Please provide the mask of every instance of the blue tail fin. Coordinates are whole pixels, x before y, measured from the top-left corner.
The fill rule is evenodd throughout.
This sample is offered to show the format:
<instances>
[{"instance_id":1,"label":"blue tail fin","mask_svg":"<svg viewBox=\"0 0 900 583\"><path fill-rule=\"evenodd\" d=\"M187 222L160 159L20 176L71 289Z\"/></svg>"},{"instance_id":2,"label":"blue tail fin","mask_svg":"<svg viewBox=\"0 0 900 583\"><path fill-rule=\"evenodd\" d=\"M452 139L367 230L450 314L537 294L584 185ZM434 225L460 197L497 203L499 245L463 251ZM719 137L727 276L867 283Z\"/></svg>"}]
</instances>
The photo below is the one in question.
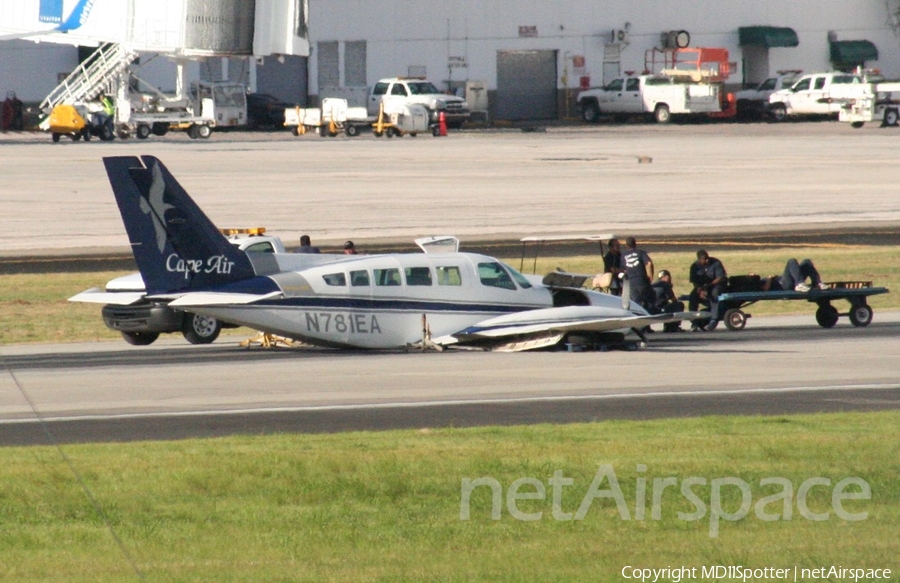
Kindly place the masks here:
<instances>
[{"instance_id":1,"label":"blue tail fin","mask_svg":"<svg viewBox=\"0 0 900 583\"><path fill-rule=\"evenodd\" d=\"M103 161L122 216L137 264L149 295L203 289L243 280L255 276L254 270L246 254L229 243L160 161L152 156L105 157Z\"/></svg>"}]
</instances>

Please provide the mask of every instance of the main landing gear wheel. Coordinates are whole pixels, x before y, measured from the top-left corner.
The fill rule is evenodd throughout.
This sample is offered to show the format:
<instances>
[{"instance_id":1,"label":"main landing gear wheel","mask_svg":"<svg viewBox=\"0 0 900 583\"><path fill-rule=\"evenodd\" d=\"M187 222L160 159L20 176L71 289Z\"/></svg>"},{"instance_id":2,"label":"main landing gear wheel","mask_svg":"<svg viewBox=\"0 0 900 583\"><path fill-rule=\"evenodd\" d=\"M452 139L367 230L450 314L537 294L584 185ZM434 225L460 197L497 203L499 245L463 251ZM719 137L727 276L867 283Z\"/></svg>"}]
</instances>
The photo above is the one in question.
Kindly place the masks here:
<instances>
[{"instance_id":1,"label":"main landing gear wheel","mask_svg":"<svg viewBox=\"0 0 900 583\"><path fill-rule=\"evenodd\" d=\"M745 328L747 320L747 315L739 309L730 309L725 312L724 321L726 328L731 331L738 331Z\"/></svg>"},{"instance_id":2,"label":"main landing gear wheel","mask_svg":"<svg viewBox=\"0 0 900 583\"><path fill-rule=\"evenodd\" d=\"M159 337L159 333L141 332L123 332L121 333L125 341L129 344L139 346L143 346L152 344Z\"/></svg>"},{"instance_id":3,"label":"main landing gear wheel","mask_svg":"<svg viewBox=\"0 0 900 583\"><path fill-rule=\"evenodd\" d=\"M221 329L221 323L215 318L204 316L197 314L186 313L182 328L182 332L185 339L192 344L209 344L216 340L220 333Z\"/></svg>"},{"instance_id":4,"label":"main landing gear wheel","mask_svg":"<svg viewBox=\"0 0 900 583\"><path fill-rule=\"evenodd\" d=\"M849 313L849 319L853 326L860 327L865 327L872 321L873 311L867 304L859 304L852 307Z\"/></svg>"},{"instance_id":5,"label":"main landing gear wheel","mask_svg":"<svg viewBox=\"0 0 900 583\"><path fill-rule=\"evenodd\" d=\"M839 316L837 309L829 304L821 304L816 312L816 320L819 325L824 328L831 328L837 323Z\"/></svg>"}]
</instances>

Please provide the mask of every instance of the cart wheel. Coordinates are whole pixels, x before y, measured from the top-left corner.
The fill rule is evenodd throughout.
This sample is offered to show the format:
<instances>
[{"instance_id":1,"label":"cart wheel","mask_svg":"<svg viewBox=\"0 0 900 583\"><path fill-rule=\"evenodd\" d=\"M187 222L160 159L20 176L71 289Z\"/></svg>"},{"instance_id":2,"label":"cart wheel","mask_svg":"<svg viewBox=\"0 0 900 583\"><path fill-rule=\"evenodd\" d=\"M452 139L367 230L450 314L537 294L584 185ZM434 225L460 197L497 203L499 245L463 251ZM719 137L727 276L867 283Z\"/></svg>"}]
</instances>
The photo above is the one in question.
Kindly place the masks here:
<instances>
[{"instance_id":1,"label":"cart wheel","mask_svg":"<svg viewBox=\"0 0 900 583\"><path fill-rule=\"evenodd\" d=\"M325 138L329 136L329 131L327 127L322 125L319 129L319 133L320 137Z\"/></svg>"},{"instance_id":2,"label":"cart wheel","mask_svg":"<svg viewBox=\"0 0 900 583\"><path fill-rule=\"evenodd\" d=\"M348 137L355 137L359 135L359 129L357 126L353 125L347 125L345 132Z\"/></svg>"},{"instance_id":3,"label":"cart wheel","mask_svg":"<svg viewBox=\"0 0 900 583\"><path fill-rule=\"evenodd\" d=\"M379 138L383 136L383 132L377 131L373 131L373 135L374 133L375 137L377 137Z\"/></svg>"},{"instance_id":4,"label":"cart wheel","mask_svg":"<svg viewBox=\"0 0 900 583\"><path fill-rule=\"evenodd\" d=\"M432 135L435 137L440 137L440 129L438 126L434 126L432 129Z\"/></svg>"},{"instance_id":5,"label":"cart wheel","mask_svg":"<svg viewBox=\"0 0 900 583\"><path fill-rule=\"evenodd\" d=\"M86 125L82 130L81 134L83 138L86 142L91 140L91 133L88 127Z\"/></svg>"},{"instance_id":6,"label":"cart wheel","mask_svg":"<svg viewBox=\"0 0 900 583\"><path fill-rule=\"evenodd\" d=\"M70 134L70 139L73 141L79 141L81 138L81 133L73 133L75 134Z\"/></svg>"},{"instance_id":7,"label":"cart wheel","mask_svg":"<svg viewBox=\"0 0 900 583\"><path fill-rule=\"evenodd\" d=\"M145 140L151 135L152 131L150 126L145 124L141 124L137 126L135 134L138 139Z\"/></svg>"},{"instance_id":8,"label":"cart wheel","mask_svg":"<svg viewBox=\"0 0 900 583\"><path fill-rule=\"evenodd\" d=\"M198 137L204 139L208 139L212 132L211 126L204 124L197 126L197 131Z\"/></svg>"},{"instance_id":9,"label":"cart wheel","mask_svg":"<svg viewBox=\"0 0 900 583\"><path fill-rule=\"evenodd\" d=\"M298 126L294 126L292 127L291 128L291 132L293 136L299 136L299 131Z\"/></svg>"},{"instance_id":10,"label":"cart wheel","mask_svg":"<svg viewBox=\"0 0 900 583\"><path fill-rule=\"evenodd\" d=\"M747 315L739 309L730 309L725 312L724 321L726 328L731 331L741 331L746 325L747 319Z\"/></svg>"},{"instance_id":11,"label":"cart wheel","mask_svg":"<svg viewBox=\"0 0 900 583\"><path fill-rule=\"evenodd\" d=\"M837 323L839 315L837 310L831 304L821 304L816 312L816 320L819 325L824 328L831 328Z\"/></svg>"},{"instance_id":12,"label":"cart wheel","mask_svg":"<svg viewBox=\"0 0 900 583\"><path fill-rule=\"evenodd\" d=\"M393 138L395 134L395 132L393 128L388 128L385 133L386 137L389 138Z\"/></svg>"},{"instance_id":13,"label":"cart wheel","mask_svg":"<svg viewBox=\"0 0 900 583\"><path fill-rule=\"evenodd\" d=\"M851 127L856 129L860 129L864 126L864 122L860 121L854 121L856 122L851 122Z\"/></svg>"},{"instance_id":14,"label":"cart wheel","mask_svg":"<svg viewBox=\"0 0 900 583\"><path fill-rule=\"evenodd\" d=\"M853 326L860 327L865 327L872 321L873 311L867 304L859 304L852 307L849 313L849 319Z\"/></svg>"},{"instance_id":15,"label":"cart wheel","mask_svg":"<svg viewBox=\"0 0 900 583\"><path fill-rule=\"evenodd\" d=\"M410 132L408 135L413 138L417 136L417 132Z\"/></svg>"},{"instance_id":16,"label":"cart wheel","mask_svg":"<svg viewBox=\"0 0 900 583\"><path fill-rule=\"evenodd\" d=\"M61 135L62 134L54 132L53 134L52 132L51 138L53 143L57 143L60 141Z\"/></svg>"},{"instance_id":17,"label":"cart wheel","mask_svg":"<svg viewBox=\"0 0 900 583\"><path fill-rule=\"evenodd\" d=\"M190 139L196 139L199 137L198 130L197 131L198 126L196 125L192 125L188 128L187 132Z\"/></svg>"},{"instance_id":18,"label":"cart wheel","mask_svg":"<svg viewBox=\"0 0 900 583\"><path fill-rule=\"evenodd\" d=\"M889 109L885 111L883 121L883 125L888 127L892 127L898 125L898 121L900 121L900 115L896 109Z\"/></svg>"}]
</instances>

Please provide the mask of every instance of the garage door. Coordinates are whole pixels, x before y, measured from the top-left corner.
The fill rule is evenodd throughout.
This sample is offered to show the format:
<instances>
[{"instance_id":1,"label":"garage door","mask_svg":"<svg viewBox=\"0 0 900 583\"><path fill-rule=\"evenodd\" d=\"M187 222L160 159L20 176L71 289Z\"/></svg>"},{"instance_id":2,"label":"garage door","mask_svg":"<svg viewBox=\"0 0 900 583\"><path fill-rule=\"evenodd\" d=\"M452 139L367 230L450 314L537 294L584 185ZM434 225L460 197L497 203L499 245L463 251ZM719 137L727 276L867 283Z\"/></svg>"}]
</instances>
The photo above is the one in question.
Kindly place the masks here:
<instances>
[{"instance_id":1,"label":"garage door","mask_svg":"<svg viewBox=\"0 0 900 583\"><path fill-rule=\"evenodd\" d=\"M497 51L497 84L495 114L497 119L520 120L554 119L558 117L557 100L557 51L548 50L538 51Z\"/></svg>"}]
</instances>

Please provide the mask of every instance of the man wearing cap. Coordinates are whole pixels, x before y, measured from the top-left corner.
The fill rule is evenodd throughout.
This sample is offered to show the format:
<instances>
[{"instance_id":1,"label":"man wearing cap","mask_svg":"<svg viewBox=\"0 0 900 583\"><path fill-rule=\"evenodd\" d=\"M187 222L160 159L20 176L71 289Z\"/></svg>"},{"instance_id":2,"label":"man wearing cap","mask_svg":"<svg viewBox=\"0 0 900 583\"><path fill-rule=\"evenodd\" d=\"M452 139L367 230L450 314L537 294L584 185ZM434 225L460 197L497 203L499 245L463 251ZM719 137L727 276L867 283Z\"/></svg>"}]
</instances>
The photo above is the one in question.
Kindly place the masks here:
<instances>
[{"instance_id":1,"label":"man wearing cap","mask_svg":"<svg viewBox=\"0 0 900 583\"><path fill-rule=\"evenodd\" d=\"M343 253L345 254L352 255L359 254L355 248L353 241L349 240L344 243L344 249Z\"/></svg>"},{"instance_id":2,"label":"man wearing cap","mask_svg":"<svg viewBox=\"0 0 900 583\"><path fill-rule=\"evenodd\" d=\"M652 288L656 298L654 306L658 313L675 313L684 311L684 303L678 300L674 292L671 275L668 270L660 270L657 276L657 280L652 283ZM665 332L682 332L681 323L677 321L665 323L663 330Z\"/></svg>"}]
</instances>

